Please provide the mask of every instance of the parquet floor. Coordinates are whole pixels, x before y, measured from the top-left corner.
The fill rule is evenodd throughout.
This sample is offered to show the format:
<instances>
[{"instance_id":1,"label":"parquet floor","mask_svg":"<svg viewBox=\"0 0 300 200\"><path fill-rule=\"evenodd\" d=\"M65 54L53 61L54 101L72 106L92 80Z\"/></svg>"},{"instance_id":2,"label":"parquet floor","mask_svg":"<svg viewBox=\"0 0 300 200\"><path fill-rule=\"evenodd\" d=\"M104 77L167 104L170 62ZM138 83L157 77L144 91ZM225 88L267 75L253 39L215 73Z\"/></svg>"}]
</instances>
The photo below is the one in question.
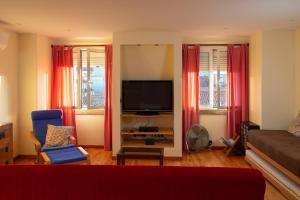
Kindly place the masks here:
<instances>
[{"instance_id":1,"label":"parquet floor","mask_svg":"<svg viewBox=\"0 0 300 200\"><path fill-rule=\"evenodd\" d=\"M177 160L165 159L164 164L166 166L197 166L218 167L235 167L248 168L250 167L246 162L242 156L232 156L228 157L220 150L213 150L197 153L185 154L181 160ZM112 159L111 152L107 152L100 148L85 148L89 153L91 157L91 163L95 165L115 165L117 161ZM267 200L285 200L286 198L275 188L268 182L267 183L265 198ZM159 165L158 160L126 160L126 165ZM34 159L17 159L14 164L34 164Z\"/></svg>"}]
</instances>

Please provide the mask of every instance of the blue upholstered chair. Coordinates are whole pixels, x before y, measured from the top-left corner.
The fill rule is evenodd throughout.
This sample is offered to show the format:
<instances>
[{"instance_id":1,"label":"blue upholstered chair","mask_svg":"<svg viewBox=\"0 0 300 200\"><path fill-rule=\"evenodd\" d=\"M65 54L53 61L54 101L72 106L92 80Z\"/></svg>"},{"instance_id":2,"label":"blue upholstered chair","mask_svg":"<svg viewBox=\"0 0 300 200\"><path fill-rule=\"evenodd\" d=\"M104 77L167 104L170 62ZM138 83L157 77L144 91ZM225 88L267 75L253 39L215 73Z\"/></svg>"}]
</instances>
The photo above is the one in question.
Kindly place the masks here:
<instances>
[{"instance_id":1,"label":"blue upholstered chair","mask_svg":"<svg viewBox=\"0 0 300 200\"><path fill-rule=\"evenodd\" d=\"M31 138L35 146L35 149L37 153L37 162L41 164L41 152L46 151L55 150L64 149L67 147L75 147L76 141L76 140L72 135L69 139L69 143L67 146L59 147L43 147L45 143L47 131L48 124L54 125L57 126L63 126L62 114L62 110L40 110L36 111L32 111L31 115L33 127L33 131L31 133Z\"/></svg>"}]
</instances>

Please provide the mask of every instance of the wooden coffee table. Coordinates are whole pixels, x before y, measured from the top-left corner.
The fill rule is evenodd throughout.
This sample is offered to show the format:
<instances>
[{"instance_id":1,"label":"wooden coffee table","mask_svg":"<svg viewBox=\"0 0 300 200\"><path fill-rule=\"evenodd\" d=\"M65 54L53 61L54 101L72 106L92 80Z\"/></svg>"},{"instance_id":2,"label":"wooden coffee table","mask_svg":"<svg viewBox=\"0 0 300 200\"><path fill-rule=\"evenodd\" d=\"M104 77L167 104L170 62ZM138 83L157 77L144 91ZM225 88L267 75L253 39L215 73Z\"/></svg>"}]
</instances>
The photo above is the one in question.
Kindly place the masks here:
<instances>
[{"instance_id":1,"label":"wooden coffee table","mask_svg":"<svg viewBox=\"0 0 300 200\"><path fill-rule=\"evenodd\" d=\"M159 160L160 167L161 166L163 166L164 155L164 151L163 148L134 148L124 147L120 149L117 155L117 164L120 165L125 165L125 159L155 159Z\"/></svg>"}]
</instances>

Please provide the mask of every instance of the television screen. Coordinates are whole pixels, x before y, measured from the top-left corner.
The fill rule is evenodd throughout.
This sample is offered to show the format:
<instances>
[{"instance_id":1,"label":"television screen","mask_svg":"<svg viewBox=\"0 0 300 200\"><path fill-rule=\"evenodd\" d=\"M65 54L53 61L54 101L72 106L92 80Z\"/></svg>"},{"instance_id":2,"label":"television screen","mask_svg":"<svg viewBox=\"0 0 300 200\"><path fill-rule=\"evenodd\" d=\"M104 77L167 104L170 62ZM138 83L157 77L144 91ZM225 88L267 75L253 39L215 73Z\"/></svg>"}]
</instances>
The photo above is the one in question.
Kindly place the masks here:
<instances>
[{"instance_id":1,"label":"television screen","mask_svg":"<svg viewBox=\"0 0 300 200\"><path fill-rule=\"evenodd\" d=\"M169 112L173 111L173 83L171 80L161 81L147 81L127 80L122 82L122 110L126 112L145 112L149 111L160 112Z\"/></svg>"}]
</instances>

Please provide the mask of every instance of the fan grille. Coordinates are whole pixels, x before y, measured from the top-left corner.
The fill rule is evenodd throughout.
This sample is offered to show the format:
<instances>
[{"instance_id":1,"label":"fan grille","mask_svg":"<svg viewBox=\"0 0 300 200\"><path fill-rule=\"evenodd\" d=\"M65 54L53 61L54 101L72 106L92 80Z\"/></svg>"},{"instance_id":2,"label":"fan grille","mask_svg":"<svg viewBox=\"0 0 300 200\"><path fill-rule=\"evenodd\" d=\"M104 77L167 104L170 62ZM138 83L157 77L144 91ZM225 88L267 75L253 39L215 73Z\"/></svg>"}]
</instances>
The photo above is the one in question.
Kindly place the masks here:
<instances>
[{"instance_id":1,"label":"fan grille","mask_svg":"<svg viewBox=\"0 0 300 200\"><path fill-rule=\"evenodd\" d=\"M208 132L205 127L204 127L200 125L193 125L188 131L186 140L188 147L189 150L195 151L199 151L207 149L209 147L210 143Z\"/></svg>"}]
</instances>

